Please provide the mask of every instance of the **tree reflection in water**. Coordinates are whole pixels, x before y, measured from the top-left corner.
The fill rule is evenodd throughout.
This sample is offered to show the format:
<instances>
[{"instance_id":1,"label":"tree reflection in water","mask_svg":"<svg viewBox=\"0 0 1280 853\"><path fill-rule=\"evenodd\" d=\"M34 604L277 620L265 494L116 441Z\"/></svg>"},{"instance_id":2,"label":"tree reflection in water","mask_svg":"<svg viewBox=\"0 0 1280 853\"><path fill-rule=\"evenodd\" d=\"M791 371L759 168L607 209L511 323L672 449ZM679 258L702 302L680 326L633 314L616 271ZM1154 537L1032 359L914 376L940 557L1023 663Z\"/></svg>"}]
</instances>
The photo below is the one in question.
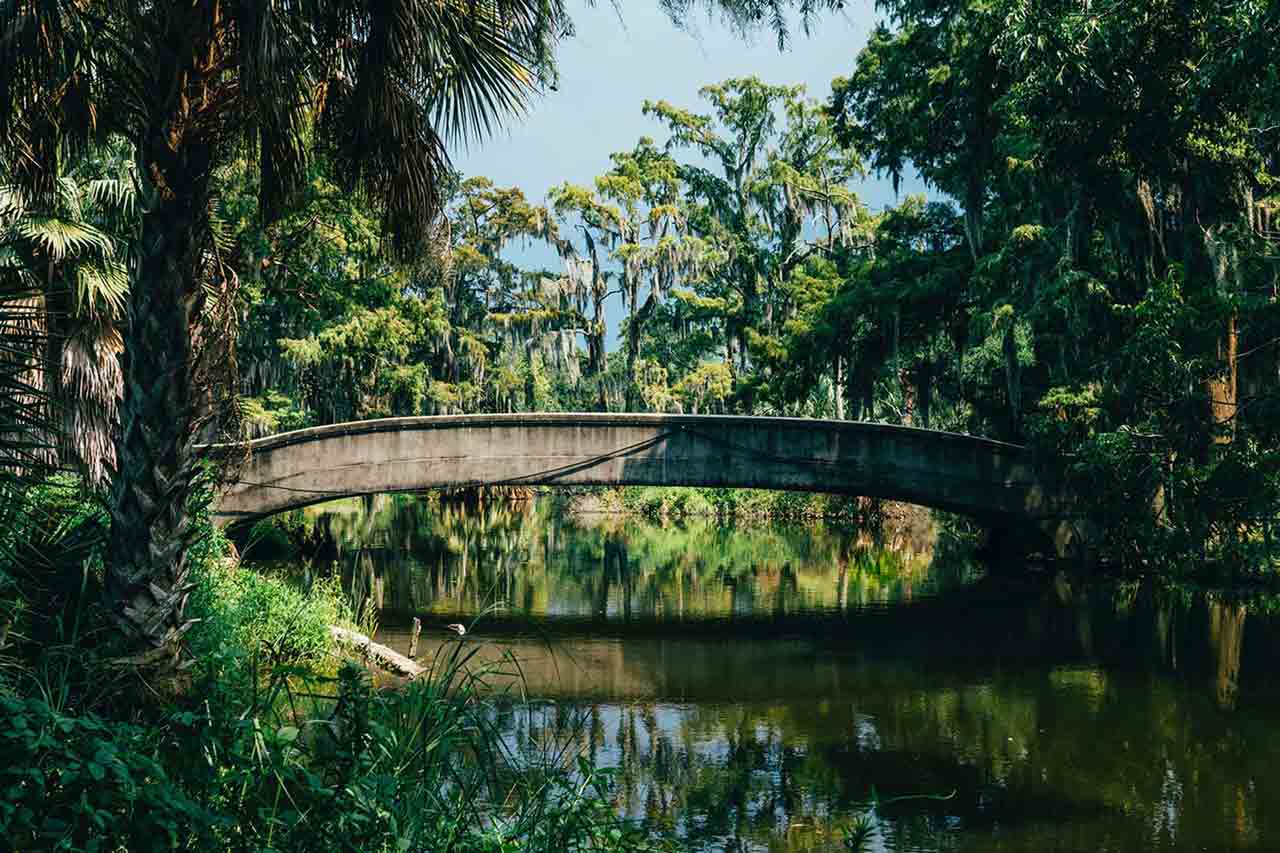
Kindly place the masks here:
<instances>
[{"instance_id":1,"label":"tree reflection in water","mask_svg":"<svg viewBox=\"0 0 1280 853\"><path fill-rule=\"evenodd\" d=\"M1280 849L1280 787L1280 743L1271 726L1277 637L1271 604L1138 583L1105 586L1058 578L984 579L970 561L920 544L891 551L852 531L765 524L736 529L705 523L659 526L628 518L572 519L557 513L548 501L459 506L401 496L327 505L297 516L322 569L326 561L380 607L380 640L405 649L413 615L436 627L501 605L475 627L482 657L512 649L521 660L526 686L548 704L496 712L519 749L580 748L596 765L618 767L618 810L680 836L688 849L838 850L841 832L876 790L876 843L882 850L1069 850ZM450 639L428 631L423 653Z\"/></svg>"},{"instance_id":2,"label":"tree reflection in water","mask_svg":"<svg viewBox=\"0 0 1280 853\"><path fill-rule=\"evenodd\" d=\"M312 565L339 565L348 586L371 594L385 618L406 613L476 613L494 605L528 614L578 617L672 619L833 611L852 606L907 600L945 584L957 585L972 578L973 566L960 565L948 576L929 569L930 542L907 543L895 552L876 548L871 538L817 525L758 525L735 529L704 520L658 526L633 517L599 515L576 518L558 513L550 500L453 503L402 495L382 495L334 502L289 514L283 524L303 528ZM831 584L831 568L837 567L838 581Z\"/></svg>"}]
</instances>

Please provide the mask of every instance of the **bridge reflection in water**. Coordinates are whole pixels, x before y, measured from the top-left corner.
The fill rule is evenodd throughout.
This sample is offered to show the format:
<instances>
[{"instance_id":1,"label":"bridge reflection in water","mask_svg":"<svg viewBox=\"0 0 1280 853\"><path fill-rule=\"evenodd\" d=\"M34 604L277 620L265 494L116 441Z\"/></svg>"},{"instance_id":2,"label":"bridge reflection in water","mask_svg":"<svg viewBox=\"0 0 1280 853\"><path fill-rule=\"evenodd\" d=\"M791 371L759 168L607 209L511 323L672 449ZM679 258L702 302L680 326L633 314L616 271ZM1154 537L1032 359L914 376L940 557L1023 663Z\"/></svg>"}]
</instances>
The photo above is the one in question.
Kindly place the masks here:
<instances>
[{"instance_id":1,"label":"bridge reflection in water","mask_svg":"<svg viewBox=\"0 0 1280 853\"><path fill-rule=\"evenodd\" d=\"M442 631L446 622L467 621L496 603L463 642L494 658L510 650L520 659L528 691L547 704L494 712L517 749L580 747L596 765L620 767L618 809L683 836L685 849L838 850L838 836L874 787L885 802L875 813L884 850L1164 850L1280 847L1280 764L1280 744L1273 735L1280 633L1273 619L1235 601L1142 585L1080 586L1058 577L992 582L944 543L914 542L894 552L856 534L822 527L755 524L736 530L703 523L657 526L634 519L560 517L543 502L462 509L401 495L308 509L303 519L349 585L380 604L379 640L406 650L413 616L427 624L421 656L457 639ZM948 800L890 800L901 795L954 793Z\"/></svg>"}]
</instances>

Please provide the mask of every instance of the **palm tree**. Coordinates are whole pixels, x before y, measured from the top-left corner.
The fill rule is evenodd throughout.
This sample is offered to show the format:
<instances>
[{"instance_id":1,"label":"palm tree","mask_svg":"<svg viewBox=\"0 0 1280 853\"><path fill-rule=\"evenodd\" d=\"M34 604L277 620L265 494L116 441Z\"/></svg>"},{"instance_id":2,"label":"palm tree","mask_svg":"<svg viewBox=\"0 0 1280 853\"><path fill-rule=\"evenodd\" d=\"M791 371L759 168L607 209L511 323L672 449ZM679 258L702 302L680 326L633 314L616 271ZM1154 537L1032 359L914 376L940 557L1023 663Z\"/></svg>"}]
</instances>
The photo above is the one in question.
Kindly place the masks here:
<instances>
[{"instance_id":1,"label":"palm tree","mask_svg":"<svg viewBox=\"0 0 1280 853\"><path fill-rule=\"evenodd\" d=\"M235 282L222 263L211 222L213 177L218 168L247 152L260 170L260 214L268 220L281 214L317 151L332 159L353 189L381 203L385 234L398 253L413 254L428 238L440 204L436 191L447 165L446 142L483 137L501 117L522 109L550 68L551 48L570 29L561 0L118 0L0 0L0 154L10 162L15 181L37 206L54 194L60 162L106 136L117 135L133 144L139 179L140 233L130 270L124 349L124 383L105 594L116 623L157 662L175 659L186 624L182 614L189 587L185 550L193 532L187 512L202 391L195 387L193 335L205 317L206 294L226 294ZM785 0L697 0L715 5L742 27L767 19L783 34ZM673 13L687 12L693 0L661 0ZM807 20L816 0L798 0ZM223 333L205 328L206 344Z\"/></svg>"},{"instance_id":2,"label":"palm tree","mask_svg":"<svg viewBox=\"0 0 1280 853\"><path fill-rule=\"evenodd\" d=\"M566 21L558 0L395 0L389 3L330 0L141 2L125 0L19 0L0 4L0 140L17 186L32 209L42 209L58 196L58 163L111 133L133 144L139 179L140 235L130 269L124 349L124 390L105 585L108 607L125 634L159 652L151 660L173 660L186 625L182 613L189 586L185 552L193 531L187 513L200 392L193 384L193 342L209 287L228 284L211 226L212 179L218 167L249 151L260 169L262 214L267 220L281 213L316 150L334 159L355 189L381 201L386 232L394 248L408 255L420 246L438 209L437 186L447 164L445 141L483 134L501 115L523 107Z\"/></svg>"},{"instance_id":3,"label":"palm tree","mask_svg":"<svg viewBox=\"0 0 1280 853\"><path fill-rule=\"evenodd\" d=\"M99 151L56 180L54 195L44 209L32 209L20 188L0 182L0 293L21 295L10 307L27 306L25 321L40 341L28 374L33 387L42 389L38 399L20 393L28 408L43 407L47 429L40 461L79 467L90 485L102 485L115 465L114 435L123 380L118 357L122 343L118 323L122 315L128 280L127 262L135 219L133 165L128 147L117 143Z\"/></svg>"}]
</instances>

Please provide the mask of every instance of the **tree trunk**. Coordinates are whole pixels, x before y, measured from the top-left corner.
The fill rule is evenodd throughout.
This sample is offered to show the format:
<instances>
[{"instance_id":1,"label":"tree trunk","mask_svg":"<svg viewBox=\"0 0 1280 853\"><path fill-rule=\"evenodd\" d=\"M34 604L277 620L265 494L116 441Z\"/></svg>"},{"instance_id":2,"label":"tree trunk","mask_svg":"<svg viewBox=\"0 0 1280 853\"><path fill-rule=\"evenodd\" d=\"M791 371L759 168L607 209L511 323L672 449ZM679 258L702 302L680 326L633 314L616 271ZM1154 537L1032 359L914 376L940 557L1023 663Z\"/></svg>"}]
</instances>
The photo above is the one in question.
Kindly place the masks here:
<instances>
[{"instance_id":1,"label":"tree trunk","mask_svg":"<svg viewBox=\"0 0 1280 853\"><path fill-rule=\"evenodd\" d=\"M1236 419L1238 396L1238 347L1237 314L1234 310L1228 320L1227 327L1224 334L1217 336L1217 358L1223 365L1223 372L1209 379L1207 385L1213 423L1216 430L1214 441L1221 443L1231 443L1236 430Z\"/></svg>"},{"instance_id":2,"label":"tree trunk","mask_svg":"<svg viewBox=\"0 0 1280 853\"><path fill-rule=\"evenodd\" d=\"M1209 400L1210 425L1213 443L1230 443L1234 438L1238 388L1238 371L1237 364L1238 348L1237 311L1233 308L1223 329L1213 338L1211 356L1216 358L1219 367L1214 374L1205 380L1205 390ZM1214 301L1220 301L1243 291L1239 257L1234 247L1224 243L1219 236L1220 226L1198 227L1199 234L1192 233L1186 251L1193 256L1203 277L1203 285L1212 295ZM1196 215L1197 224L1208 216Z\"/></svg>"},{"instance_id":3,"label":"tree trunk","mask_svg":"<svg viewBox=\"0 0 1280 853\"><path fill-rule=\"evenodd\" d=\"M1021 424L1021 366L1018 360L1014 321L1010 319L1009 324L1005 331L1003 341L1003 352L1005 359L1006 389L1008 399L1010 439L1015 439L1020 436Z\"/></svg>"},{"instance_id":4,"label":"tree trunk","mask_svg":"<svg viewBox=\"0 0 1280 853\"><path fill-rule=\"evenodd\" d=\"M917 402L919 417L919 425L926 429L930 427L931 402L934 366L932 360L927 360L919 366L917 374Z\"/></svg>"},{"instance_id":5,"label":"tree trunk","mask_svg":"<svg viewBox=\"0 0 1280 853\"><path fill-rule=\"evenodd\" d=\"M638 295L638 288L632 291L633 314L628 325L627 348L627 368L628 382L627 401L628 411L637 411L640 401L635 379L635 366L638 359L641 333L644 325L652 314L657 302L655 293L652 289L643 306L634 308Z\"/></svg>"},{"instance_id":6,"label":"tree trunk","mask_svg":"<svg viewBox=\"0 0 1280 853\"><path fill-rule=\"evenodd\" d=\"M844 387L845 383L844 368L844 360L842 356L837 356L835 364L835 375L833 384L834 412L836 420L844 420L845 409L844 400Z\"/></svg>"},{"instance_id":7,"label":"tree trunk","mask_svg":"<svg viewBox=\"0 0 1280 853\"><path fill-rule=\"evenodd\" d=\"M590 330L587 336L589 358L588 373L592 376L598 376L606 370L604 301L607 289L600 265L596 243L587 227L582 228L592 266L591 277L591 297L593 313Z\"/></svg>"},{"instance_id":8,"label":"tree trunk","mask_svg":"<svg viewBox=\"0 0 1280 853\"><path fill-rule=\"evenodd\" d=\"M914 426L914 415L916 404L915 395L916 387L911 380L910 371L904 367L898 369L898 377L902 400L902 410L901 423L905 426Z\"/></svg>"},{"instance_id":9,"label":"tree trunk","mask_svg":"<svg viewBox=\"0 0 1280 853\"><path fill-rule=\"evenodd\" d=\"M874 401L875 369L865 360L855 360L853 364L849 369L850 381L849 389L850 393L849 400L850 419L854 421L872 420L874 416Z\"/></svg>"},{"instance_id":10,"label":"tree trunk","mask_svg":"<svg viewBox=\"0 0 1280 853\"><path fill-rule=\"evenodd\" d=\"M604 315L603 292L593 300L593 315L591 327L591 333L588 337L588 351L589 355L588 372L590 376L598 376L606 371L605 334L606 323Z\"/></svg>"},{"instance_id":11,"label":"tree trunk","mask_svg":"<svg viewBox=\"0 0 1280 853\"><path fill-rule=\"evenodd\" d=\"M111 532L106 563L105 598L113 619L131 642L176 658L187 625L183 613L189 591L186 551L192 534L187 507L194 466L190 451L192 409L190 325L199 257L198 236L203 216L203 189L199 176L207 174L208 154L193 145L174 153L165 140L156 142L165 186L152 190L152 203L143 218L138 260L129 293L129 318L125 335L124 368L125 380L117 452L118 464L111 499Z\"/></svg>"},{"instance_id":12,"label":"tree trunk","mask_svg":"<svg viewBox=\"0 0 1280 853\"><path fill-rule=\"evenodd\" d=\"M638 285L630 282L627 286L628 292L628 298L632 314L628 323L627 338L626 371L627 381L625 397L626 411L631 412L639 411L640 399L639 391L636 381L636 363L638 359L639 347L638 298Z\"/></svg>"},{"instance_id":13,"label":"tree trunk","mask_svg":"<svg viewBox=\"0 0 1280 853\"><path fill-rule=\"evenodd\" d=\"M966 198L966 206L964 211L963 222L967 245L970 251L972 261L976 264L979 258L984 237L983 232L982 215L980 207L981 201L974 198L978 190L972 183Z\"/></svg>"}]
</instances>

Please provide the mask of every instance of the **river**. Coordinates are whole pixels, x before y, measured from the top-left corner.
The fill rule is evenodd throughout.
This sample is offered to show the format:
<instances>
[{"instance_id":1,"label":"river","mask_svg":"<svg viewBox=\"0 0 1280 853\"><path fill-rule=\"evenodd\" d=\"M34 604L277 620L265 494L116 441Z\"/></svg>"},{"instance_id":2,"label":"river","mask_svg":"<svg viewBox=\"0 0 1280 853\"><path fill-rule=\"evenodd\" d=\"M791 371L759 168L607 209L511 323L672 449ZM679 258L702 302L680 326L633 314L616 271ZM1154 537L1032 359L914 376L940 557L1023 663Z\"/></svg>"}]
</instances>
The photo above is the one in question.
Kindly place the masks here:
<instances>
[{"instance_id":1,"label":"river","mask_svg":"<svg viewBox=\"0 0 1280 853\"><path fill-rule=\"evenodd\" d=\"M322 562L338 567L352 593L377 609L378 640L406 652L415 615L424 625L419 657L427 659L445 642L477 644L477 660L517 659L532 705L511 705L502 719L517 749L539 750L570 742L599 767L616 768L618 810L658 831L678 835L688 850L841 850L841 839L858 815L871 821L874 851L995 851L1280 850L1279 625L1264 597L1251 600L1151 583L1090 583L1017 567L991 578L962 549L911 535L886 542L820 524L657 524L633 517L569 515L549 498L464 506L401 495L340 501L294 515ZM457 621L471 627L461 641L444 627Z\"/></svg>"}]
</instances>

